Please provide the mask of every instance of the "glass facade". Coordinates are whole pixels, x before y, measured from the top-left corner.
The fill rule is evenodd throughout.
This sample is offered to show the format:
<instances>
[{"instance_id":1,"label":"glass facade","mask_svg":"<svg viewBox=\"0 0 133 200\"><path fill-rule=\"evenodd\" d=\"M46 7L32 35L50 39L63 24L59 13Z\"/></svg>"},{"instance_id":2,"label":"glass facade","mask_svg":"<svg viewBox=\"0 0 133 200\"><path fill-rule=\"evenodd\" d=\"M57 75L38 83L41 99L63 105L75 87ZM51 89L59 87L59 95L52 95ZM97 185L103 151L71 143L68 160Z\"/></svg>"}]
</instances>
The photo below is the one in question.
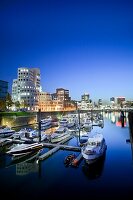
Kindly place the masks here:
<instances>
[{"instance_id":1,"label":"glass facade","mask_svg":"<svg viewBox=\"0 0 133 200\"><path fill-rule=\"evenodd\" d=\"M0 80L0 99L5 99L8 92L8 82Z\"/></svg>"}]
</instances>

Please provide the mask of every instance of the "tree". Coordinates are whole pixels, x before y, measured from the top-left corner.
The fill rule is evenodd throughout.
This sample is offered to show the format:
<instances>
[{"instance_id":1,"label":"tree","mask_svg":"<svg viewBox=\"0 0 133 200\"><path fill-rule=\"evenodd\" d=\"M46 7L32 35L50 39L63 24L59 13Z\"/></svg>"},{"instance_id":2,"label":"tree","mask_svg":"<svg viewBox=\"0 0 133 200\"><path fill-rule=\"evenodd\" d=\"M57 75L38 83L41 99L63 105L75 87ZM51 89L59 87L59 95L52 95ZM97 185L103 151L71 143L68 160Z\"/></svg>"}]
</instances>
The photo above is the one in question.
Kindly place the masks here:
<instances>
[{"instance_id":1,"label":"tree","mask_svg":"<svg viewBox=\"0 0 133 200\"><path fill-rule=\"evenodd\" d=\"M21 109L27 109L28 105L26 101L27 100L22 100L20 105Z\"/></svg>"},{"instance_id":2,"label":"tree","mask_svg":"<svg viewBox=\"0 0 133 200\"><path fill-rule=\"evenodd\" d=\"M5 100L0 100L0 111L5 111L6 109L6 104Z\"/></svg>"},{"instance_id":3,"label":"tree","mask_svg":"<svg viewBox=\"0 0 133 200\"><path fill-rule=\"evenodd\" d=\"M19 109L20 109L20 103L21 102L17 101L14 103L16 108Z\"/></svg>"},{"instance_id":4,"label":"tree","mask_svg":"<svg viewBox=\"0 0 133 200\"><path fill-rule=\"evenodd\" d=\"M13 102L10 94L8 93L7 92L6 101L6 106L8 110L13 104Z\"/></svg>"}]
</instances>

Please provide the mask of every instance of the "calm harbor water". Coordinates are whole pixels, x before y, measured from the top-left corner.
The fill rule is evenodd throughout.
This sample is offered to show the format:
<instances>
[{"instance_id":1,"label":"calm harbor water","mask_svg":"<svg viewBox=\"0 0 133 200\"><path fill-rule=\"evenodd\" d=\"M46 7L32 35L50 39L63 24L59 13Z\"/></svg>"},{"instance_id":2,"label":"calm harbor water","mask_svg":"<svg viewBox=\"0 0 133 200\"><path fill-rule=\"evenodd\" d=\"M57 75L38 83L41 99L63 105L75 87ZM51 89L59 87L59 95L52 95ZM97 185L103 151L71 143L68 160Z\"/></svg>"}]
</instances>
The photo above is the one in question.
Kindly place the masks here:
<instances>
[{"instance_id":1,"label":"calm harbor water","mask_svg":"<svg viewBox=\"0 0 133 200\"><path fill-rule=\"evenodd\" d=\"M93 128L92 132L101 132L104 136L107 144L107 148L106 155L98 162L92 165L87 165L84 160L81 161L78 167L65 167L63 162L65 157L72 152L64 150L60 150L47 159L46 160L37 162L37 155L32 155L19 163L12 162L11 157L4 154L0 154L0 191L5 197L9 197L15 199L48 199L53 198L60 199L67 198L72 199L70 198L80 199L84 197L96 199L97 198L105 199L118 198L124 198L128 199L132 196L133 184L133 155L131 143L127 141L130 137L130 133L128 123L128 119L125 120L125 127L122 128L119 119L119 113L108 113L104 115L104 128L96 127ZM78 136L76 136L67 143L70 145L78 146ZM43 152L50 150L44 147ZM74 153L78 155L80 153L76 152Z\"/></svg>"}]
</instances>

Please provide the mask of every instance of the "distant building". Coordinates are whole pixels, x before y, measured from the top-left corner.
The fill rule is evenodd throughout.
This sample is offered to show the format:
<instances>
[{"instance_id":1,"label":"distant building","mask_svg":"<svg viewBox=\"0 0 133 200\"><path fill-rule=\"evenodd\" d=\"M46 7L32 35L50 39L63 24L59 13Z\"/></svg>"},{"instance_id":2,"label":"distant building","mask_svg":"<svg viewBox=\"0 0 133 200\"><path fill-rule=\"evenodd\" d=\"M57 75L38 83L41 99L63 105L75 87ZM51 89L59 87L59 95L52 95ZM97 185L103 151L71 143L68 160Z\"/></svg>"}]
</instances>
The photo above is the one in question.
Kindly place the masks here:
<instances>
[{"instance_id":1,"label":"distant building","mask_svg":"<svg viewBox=\"0 0 133 200\"><path fill-rule=\"evenodd\" d=\"M69 90L68 90L61 88L57 88L56 91L57 100L64 101L70 101L71 99L71 97L69 97Z\"/></svg>"},{"instance_id":2,"label":"distant building","mask_svg":"<svg viewBox=\"0 0 133 200\"><path fill-rule=\"evenodd\" d=\"M39 95L39 101L44 102L42 101L47 101L52 100L51 95L50 93L46 92L40 92Z\"/></svg>"},{"instance_id":3,"label":"distant building","mask_svg":"<svg viewBox=\"0 0 133 200\"><path fill-rule=\"evenodd\" d=\"M41 89L40 82L40 69L38 68L33 68L21 67L23 68L18 68L18 70L17 79L15 79L13 80L12 89L12 98L13 102L19 101L20 103L24 103L27 110L33 111L37 111L38 109L38 95Z\"/></svg>"},{"instance_id":4,"label":"distant building","mask_svg":"<svg viewBox=\"0 0 133 200\"><path fill-rule=\"evenodd\" d=\"M83 94L81 97L81 101L89 102L89 97L91 96L87 93Z\"/></svg>"},{"instance_id":5,"label":"distant building","mask_svg":"<svg viewBox=\"0 0 133 200\"><path fill-rule=\"evenodd\" d=\"M51 96L52 100L57 100L57 94L56 93L52 93Z\"/></svg>"},{"instance_id":6,"label":"distant building","mask_svg":"<svg viewBox=\"0 0 133 200\"><path fill-rule=\"evenodd\" d=\"M128 107L133 107L133 101L129 101L129 100L125 102L125 106Z\"/></svg>"},{"instance_id":7,"label":"distant building","mask_svg":"<svg viewBox=\"0 0 133 200\"><path fill-rule=\"evenodd\" d=\"M39 108L40 108L42 112L46 112L59 111L76 110L76 106L75 102L70 100L71 98L69 96L69 90L66 90L62 88L58 88L57 90L56 88L56 93L51 94L46 92L40 92L39 95Z\"/></svg>"},{"instance_id":8,"label":"distant building","mask_svg":"<svg viewBox=\"0 0 133 200\"><path fill-rule=\"evenodd\" d=\"M125 102L125 97L118 97L116 98L117 100L117 104L120 105L124 102Z\"/></svg>"},{"instance_id":9,"label":"distant building","mask_svg":"<svg viewBox=\"0 0 133 200\"><path fill-rule=\"evenodd\" d=\"M45 112L58 111L62 111L63 109L64 104L63 101L57 100L52 100L52 97L50 93L45 92L41 92L40 94L39 92L39 109L41 109L41 112Z\"/></svg>"},{"instance_id":10,"label":"distant building","mask_svg":"<svg viewBox=\"0 0 133 200\"><path fill-rule=\"evenodd\" d=\"M102 99L99 99L98 102L98 106L102 106Z\"/></svg>"},{"instance_id":11,"label":"distant building","mask_svg":"<svg viewBox=\"0 0 133 200\"><path fill-rule=\"evenodd\" d=\"M115 103L115 97L111 97L110 100L111 103Z\"/></svg>"},{"instance_id":12,"label":"distant building","mask_svg":"<svg viewBox=\"0 0 133 200\"><path fill-rule=\"evenodd\" d=\"M39 107L43 113L43 111L51 111L51 106L52 102L51 104L52 101L51 94L46 92L40 92L39 95Z\"/></svg>"},{"instance_id":13,"label":"distant building","mask_svg":"<svg viewBox=\"0 0 133 200\"><path fill-rule=\"evenodd\" d=\"M6 97L8 92L8 82L6 81L0 80L0 100L5 100Z\"/></svg>"},{"instance_id":14,"label":"distant building","mask_svg":"<svg viewBox=\"0 0 133 200\"><path fill-rule=\"evenodd\" d=\"M68 90L61 88L57 88L56 91L56 93L53 93L51 94L52 100L57 100L61 101L66 102L71 100L71 97L69 97L69 90Z\"/></svg>"}]
</instances>

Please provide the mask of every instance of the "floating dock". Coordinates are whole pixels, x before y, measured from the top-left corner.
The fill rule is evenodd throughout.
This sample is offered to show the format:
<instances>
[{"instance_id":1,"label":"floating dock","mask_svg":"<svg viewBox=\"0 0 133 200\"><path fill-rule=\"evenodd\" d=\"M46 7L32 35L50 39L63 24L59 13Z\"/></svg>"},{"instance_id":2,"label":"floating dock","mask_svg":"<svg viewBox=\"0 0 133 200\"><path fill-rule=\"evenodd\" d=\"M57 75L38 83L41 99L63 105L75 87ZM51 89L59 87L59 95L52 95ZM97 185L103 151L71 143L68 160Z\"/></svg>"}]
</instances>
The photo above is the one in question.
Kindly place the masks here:
<instances>
[{"instance_id":1,"label":"floating dock","mask_svg":"<svg viewBox=\"0 0 133 200\"><path fill-rule=\"evenodd\" d=\"M81 153L74 159L74 161L72 163L73 166L77 167L78 165L81 161L83 157Z\"/></svg>"},{"instance_id":2,"label":"floating dock","mask_svg":"<svg viewBox=\"0 0 133 200\"><path fill-rule=\"evenodd\" d=\"M51 155L56 152L60 149L60 146L57 146L55 147L49 151L44 154L40 156L39 155L39 160L43 160L50 156Z\"/></svg>"},{"instance_id":3,"label":"floating dock","mask_svg":"<svg viewBox=\"0 0 133 200\"><path fill-rule=\"evenodd\" d=\"M39 160L43 160L50 156L51 155L56 152L60 149L70 150L75 151L81 151L81 147L72 146L64 145L62 144L73 138L73 136L71 136L63 140L58 143L54 144L50 143L43 143L43 146L46 147L52 147L54 148L49 151L40 156L39 155Z\"/></svg>"}]
</instances>

